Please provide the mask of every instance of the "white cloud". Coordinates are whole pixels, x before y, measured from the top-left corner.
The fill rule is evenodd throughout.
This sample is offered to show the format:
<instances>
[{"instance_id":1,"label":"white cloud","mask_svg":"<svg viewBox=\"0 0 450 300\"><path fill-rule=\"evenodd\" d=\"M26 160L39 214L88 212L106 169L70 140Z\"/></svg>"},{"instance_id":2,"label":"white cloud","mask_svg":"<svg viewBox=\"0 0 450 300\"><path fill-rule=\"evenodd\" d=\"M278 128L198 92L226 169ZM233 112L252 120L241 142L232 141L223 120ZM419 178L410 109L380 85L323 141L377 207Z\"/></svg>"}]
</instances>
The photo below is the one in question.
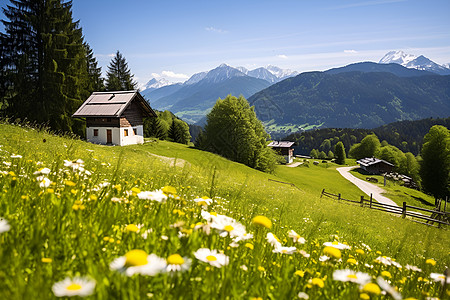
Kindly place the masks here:
<instances>
[{"instance_id":1,"label":"white cloud","mask_svg":"<svg viewBox=\"0 0 450 300\"><path fill-rule=\"evenodd\" d=\"M282 59L286 59L289 58L285 55L277 55L277 57Z\"/></svg>"},{"instance_id":2,"label":"white cloud","mask_svg":"<svg viewBox=\"0 0 450 300\"><path fill-rule=\"evenodd\" d=\"M161 76L161 75L157 73L153 73L150 75L154 78L160 78Z\"/></svg>"},{"instance_id":3,"label":"white cloud","mask_svg":"<svg viewBox=\"0 0 450 300\"><path fill-rule=\"evenodd\" d=\"M164 77L173 78L184 79L188 79L189 77L188 75L180 73L175 73L171 71L162 71L161 76Z\"/></svg>"},{"instance_id":4,"label":"white cloud","mask_svg":"<svg viewBox=\"0 0 450 300\"><path fill-rule=\"evenodd\" d=\"M358 51L351 49L353 50L344 50L344 53L353 54L359 53L358 52Z\"/></svg>"},{"instance_id":5,"label":"white cloud","mask_svg":"<svg viewBox=\"0 0 450 300\"><path fill-rule=\"evenodd\" d=\"M223 34L228 33L228 31L221 29L210 26L211 27L206 27L205 29L206 31L218 33Z\"/></svg>"}]
</instances>

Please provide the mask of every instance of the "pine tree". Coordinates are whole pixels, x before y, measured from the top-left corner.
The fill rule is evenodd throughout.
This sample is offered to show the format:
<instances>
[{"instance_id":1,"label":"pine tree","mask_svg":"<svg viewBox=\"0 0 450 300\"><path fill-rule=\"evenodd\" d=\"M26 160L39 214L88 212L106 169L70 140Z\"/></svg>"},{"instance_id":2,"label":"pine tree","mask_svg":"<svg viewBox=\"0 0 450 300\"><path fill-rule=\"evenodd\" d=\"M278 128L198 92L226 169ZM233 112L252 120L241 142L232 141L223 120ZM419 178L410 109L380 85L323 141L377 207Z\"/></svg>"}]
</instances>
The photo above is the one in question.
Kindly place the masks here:
<instances>
[{"instance_id":1,"label":"pine tree","mask_svg":"<svg viewBox=\"0 0 450 300\"><path fill-rule=\"evenodd\" d=\"M78 22L73 21L71 9L72 1L54 0L10 0L11 4L3 11L7 20L2 21L5 27L4 48L4 54L2 58L6 63L11 89L6 98L9 104L7 112L11 116L34 120L40 123L48 122L52 128L58 130L69 131L79 126L75 125L71 115L85 99L86 91L84 84L87 76L82 32ZM81 127L81 122L77 121Z\"/></svg>"},{"instance_id":2,"label":"pine tree","mask_svg":"<svg viewBox=\"0 0 450 300\"><path fill-rule=\"evenodd\" d=\"M98 63L95 57L92 49L86 41L84 46L86 53L86 63L88 75L87 90L91 93L95 91L105 91L104 80L102 77L101 67L98 67Z\"/></svg>"},{"instance_id":3,"label":"pine tree","mask_svg":"<svg viewBox=\"0 0 450 300\"><path fill-rule=\"evenodd\" d=\"M132 75L124 56L117 50L116 56L112 59L108 68L107 76L106 81L106 89L109 91L135 90L137 86L137 83L133 81L134 74Z\"/></svg>"},{"instance_id":4,"label":"pine tree","mask_svg":"<svg viewBox=\"0 0 450 300\"><path fill-rule=\"evenodd\" d=\"M159 116L158 117L148 118L144 119L144 135L147 137L153 137L157 138L161 140L164 140L168 138L168 133L167 129L163 126L162 121Z\"/></svg>"}]
</instances>

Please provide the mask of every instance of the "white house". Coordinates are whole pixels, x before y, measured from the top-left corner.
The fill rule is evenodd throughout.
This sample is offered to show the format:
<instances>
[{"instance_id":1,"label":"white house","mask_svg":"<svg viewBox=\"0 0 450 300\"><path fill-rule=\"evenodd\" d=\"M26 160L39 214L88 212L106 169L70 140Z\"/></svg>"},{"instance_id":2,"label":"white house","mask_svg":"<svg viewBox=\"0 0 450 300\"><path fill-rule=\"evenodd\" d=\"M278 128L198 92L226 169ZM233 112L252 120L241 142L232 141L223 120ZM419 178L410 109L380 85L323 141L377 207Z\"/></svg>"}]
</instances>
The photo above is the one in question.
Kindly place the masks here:
<instances>
[{"instance_id":1,"label":"white house","mask_svg":"<svg viewBox=\"0 0 450 300\"><path fill-rule=\"evenodd\" d=\"M86 137L89 142L100 144L119 145L121 146L133 144L141 144L144 142L143 125L143 117L158 117L146 100L140 95L138 91L134 90L132 91L94 92L71 117L86 118Z\"/></svg>"}]
</instances>

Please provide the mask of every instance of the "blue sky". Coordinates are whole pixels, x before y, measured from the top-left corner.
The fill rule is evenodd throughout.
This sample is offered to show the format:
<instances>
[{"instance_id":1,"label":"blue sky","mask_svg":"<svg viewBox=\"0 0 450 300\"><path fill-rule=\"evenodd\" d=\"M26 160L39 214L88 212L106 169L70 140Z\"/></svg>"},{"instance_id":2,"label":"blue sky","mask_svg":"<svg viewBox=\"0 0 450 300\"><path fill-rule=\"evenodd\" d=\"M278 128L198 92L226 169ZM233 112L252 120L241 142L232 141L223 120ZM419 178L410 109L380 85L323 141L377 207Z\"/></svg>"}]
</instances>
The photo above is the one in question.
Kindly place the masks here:
<instances>
[{"instance_id":1,"label":"blue sky","mask_svg":"<svg viewBox=\"0 0 450 300\"><path fill-rule=\"evenodd\" d=\"M241 1L166 0L162 1L146 0L73 0L73 17L79 20L87 41L93 49L104 72L114 52L118 50L124 54L137 81L142 84L151 78L161 76L173 81L183 81L197 72L209 70L223 63L233 66L243 66L251 69L269 64L298 71L322 70L359 61L378 61L389 50L400 50L417 55L422 54L438 63L450 63L450 0L357 0L339 1L301 0ZM2 8L10 1L0 0Z\"/></svg>"}]
</instances>

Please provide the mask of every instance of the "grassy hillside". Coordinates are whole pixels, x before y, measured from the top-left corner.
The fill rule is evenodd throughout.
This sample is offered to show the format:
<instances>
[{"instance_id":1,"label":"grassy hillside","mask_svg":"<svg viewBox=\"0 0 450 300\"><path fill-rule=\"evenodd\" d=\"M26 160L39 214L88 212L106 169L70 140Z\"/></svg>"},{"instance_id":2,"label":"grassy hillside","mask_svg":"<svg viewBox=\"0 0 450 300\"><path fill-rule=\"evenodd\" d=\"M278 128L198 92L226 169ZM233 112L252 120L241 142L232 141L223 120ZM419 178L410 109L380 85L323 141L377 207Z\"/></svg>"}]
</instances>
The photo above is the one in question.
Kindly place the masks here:
<instances>
[{"instance_id":1,"label":"grassy hillside","mask_svg":"<svg viewBox=\"0 0 450 300\"><path fill-rule=\"evenodd\" d=\"M53 299L52 286L67 277L88 276L97 283L91 299L134 299L152 297L159 299L263 298L282 299L296 298L299 292L307 293L311 299L351 299L369 296L378 300L377 289L361 290L358 284L333 280L333 272L340 269L351 269L368 273L372 282L383 275L406 297L439 296L443 289L439 283L419 281L419 277L430 281L430 272L442 273L448 262L449 231L430 228L390 215L318 198L322 187L357 198L360 192L341 178L332 165L291 168L279 166L273 175L262 173L212 154L193 149L183 145L159 141L127 147L111 147L94 145L82 141L58 137L45 132L0 123L0 217L9 222L10 228L0 227L0 299ZM213 227L218 217L207 219L202 210L235 218L222 221L237 228L245 227L245 231L254 235L252 239L232 242L231 236L234 231L226 226L220 230ZM131 249L139 249L162 257L171 271L153 270L155 274L126 276L134 271L152 273L147 269L135 266L154 261L138 255ZM215 249L229 257L227 266L211 264L212 258L202 260L194 256L199 248ZM394 258L402 265L410 264L423 269L418 272L374 261L381 255ZM163 202L141 199L142 192L163 189L169 198ZM342 259L334 258L337 252L325 247L322 243L334 241L351 245L351 249L338 251ZM273 222L271 229L252 224L252 217L263 214ZM306 239L305 243L294 242L287 234L292 229ZM213 199L208 207L199 205L193 200L203 196ZM279 237L279 242L268 243L266 236L270 231ZM120 270L115 270L116 259L126 256ZM268 180L294 182L301 189ZM325 254L332 258L322 263ZM87 283L71 286L72 290ZM186 271L173 271L178 268Z\"/></svg>"}]
</instances>

